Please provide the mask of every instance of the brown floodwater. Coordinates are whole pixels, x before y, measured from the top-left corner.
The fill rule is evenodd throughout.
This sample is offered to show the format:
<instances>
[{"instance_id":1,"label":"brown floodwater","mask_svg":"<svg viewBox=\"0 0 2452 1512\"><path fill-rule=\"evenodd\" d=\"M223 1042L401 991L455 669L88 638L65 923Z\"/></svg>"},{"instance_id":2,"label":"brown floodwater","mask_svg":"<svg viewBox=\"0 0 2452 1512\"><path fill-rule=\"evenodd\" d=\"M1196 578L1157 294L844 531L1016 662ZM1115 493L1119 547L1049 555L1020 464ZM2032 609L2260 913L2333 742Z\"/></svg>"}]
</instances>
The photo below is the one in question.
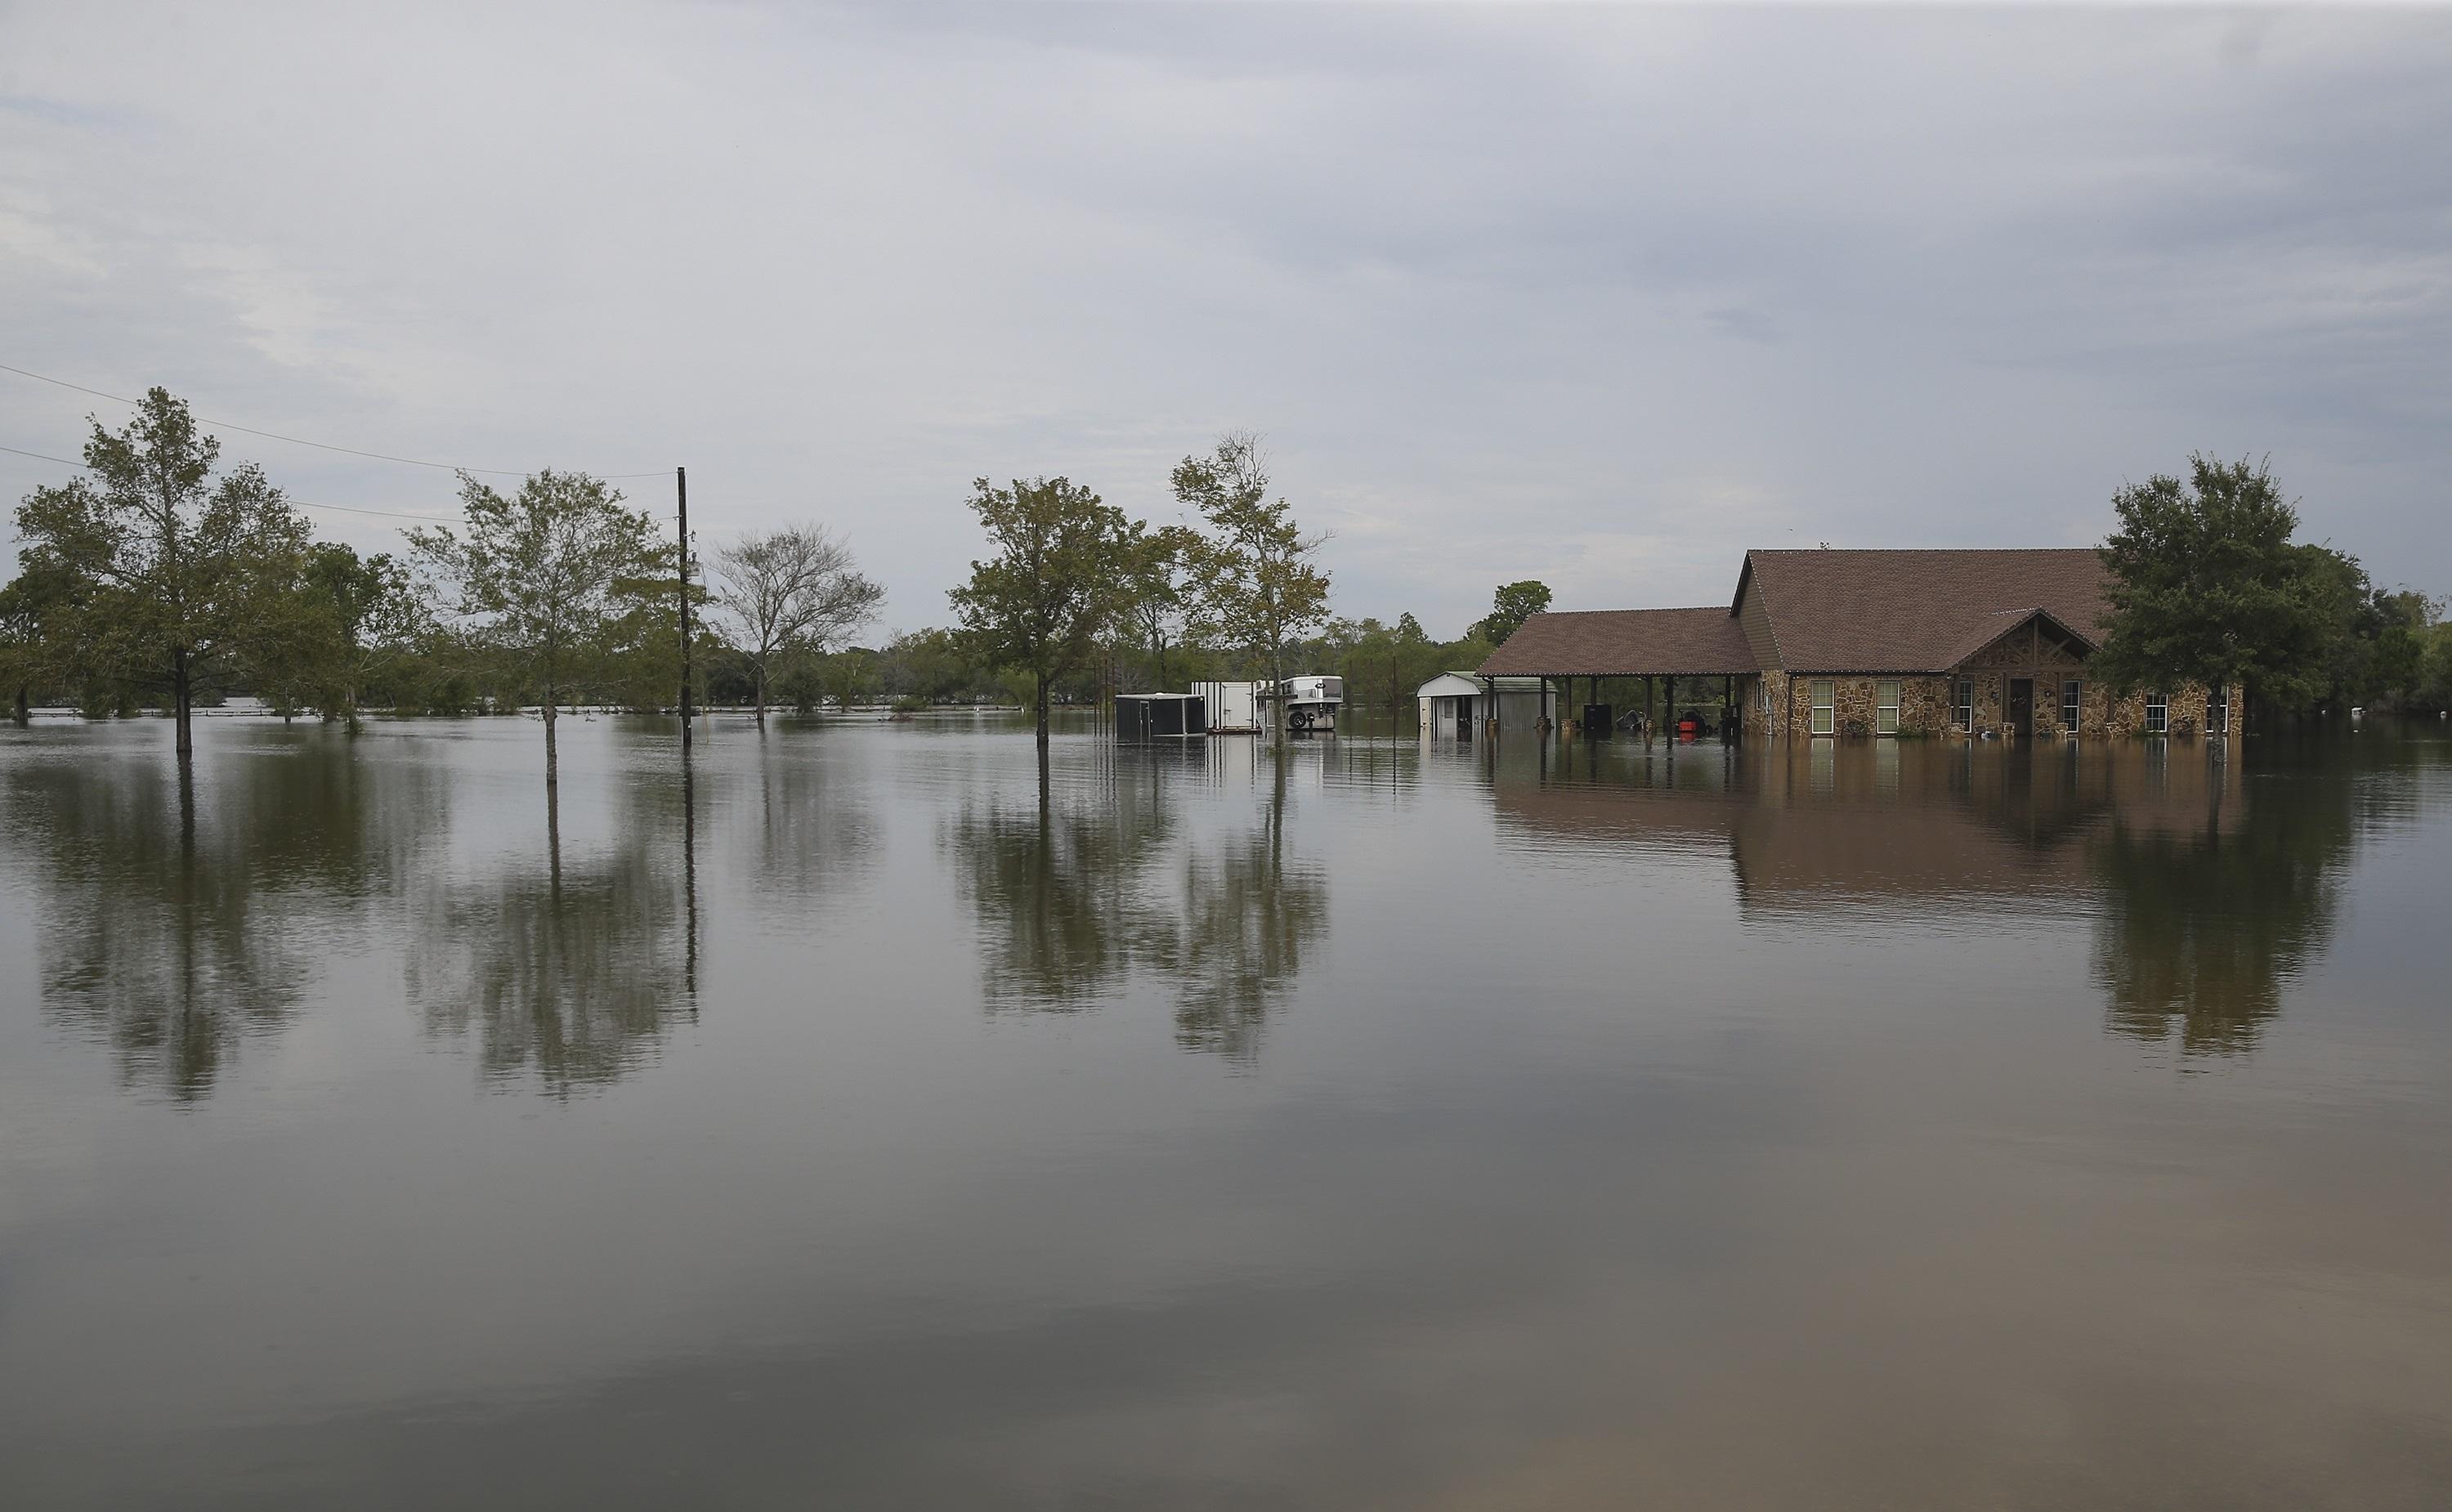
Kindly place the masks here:
<instances>
[{"instance_id":1,"label":"brown floodwater","mask_svg":"<svg viewBox=\"0 0 2452 1512\"><path fill-rule=\"evenodd\" d=\"M548 808L533 720L313 727L208 718L185 778L159 720L0 733L0 1506L221 1508L2438 1508L2452 1501L2452 750L2438 726L2213 746L1828 745L1772 752L1338 739L1146 752L1065 732L1042 790L1030 739L999 718L712 725L685 775L669 723L564 720L560 799Z\"/></svg>"}]
</instances>

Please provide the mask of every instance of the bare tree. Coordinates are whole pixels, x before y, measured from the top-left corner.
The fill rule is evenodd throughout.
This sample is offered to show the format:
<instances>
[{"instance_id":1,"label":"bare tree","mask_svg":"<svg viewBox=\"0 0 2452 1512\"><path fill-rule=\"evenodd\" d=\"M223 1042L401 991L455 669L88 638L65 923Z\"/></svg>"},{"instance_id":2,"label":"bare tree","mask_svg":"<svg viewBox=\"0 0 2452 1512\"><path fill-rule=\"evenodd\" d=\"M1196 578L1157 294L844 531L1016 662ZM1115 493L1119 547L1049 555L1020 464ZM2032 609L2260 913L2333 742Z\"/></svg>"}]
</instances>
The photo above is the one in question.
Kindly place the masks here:
<instances>
[{"instance_id":1,"label":"bare tree","mask_svg":"<svg viewBox=\"0 0 2452 1512\"><path fill-rule=\"evenodd\" d=\"M752 661L756 717L764 725L769 662L777 654L798 646L822 655L852 631L874 618L883 588L856 571L850 547L818 525L802 525L749 534L716 551L714 560L722 583L716 598L739 629L742 649Z\"/></svg>"}]
</instances>

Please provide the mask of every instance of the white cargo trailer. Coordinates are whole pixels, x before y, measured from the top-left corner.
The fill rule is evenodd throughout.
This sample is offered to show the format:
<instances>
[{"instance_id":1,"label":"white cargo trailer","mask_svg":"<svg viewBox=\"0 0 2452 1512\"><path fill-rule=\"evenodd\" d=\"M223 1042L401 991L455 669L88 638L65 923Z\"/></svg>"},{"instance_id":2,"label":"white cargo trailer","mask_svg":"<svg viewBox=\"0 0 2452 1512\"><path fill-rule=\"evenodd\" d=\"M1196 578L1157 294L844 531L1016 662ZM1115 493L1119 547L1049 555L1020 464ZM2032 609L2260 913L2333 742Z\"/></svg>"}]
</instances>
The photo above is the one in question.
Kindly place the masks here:
<instances>
[{"instance_id":1,"label":"white cargo trailer","mask_svg":"<svg viewBox=\"0 0 2452 1512\"><path fill-rule=\"evenodd\" d=\"M1208 732L1214 734L1255 733L1258 727L1258 684L1252 681L1204 681L1194 683L1192 692L1205 700Z\"/></svg>"}]
</instances>

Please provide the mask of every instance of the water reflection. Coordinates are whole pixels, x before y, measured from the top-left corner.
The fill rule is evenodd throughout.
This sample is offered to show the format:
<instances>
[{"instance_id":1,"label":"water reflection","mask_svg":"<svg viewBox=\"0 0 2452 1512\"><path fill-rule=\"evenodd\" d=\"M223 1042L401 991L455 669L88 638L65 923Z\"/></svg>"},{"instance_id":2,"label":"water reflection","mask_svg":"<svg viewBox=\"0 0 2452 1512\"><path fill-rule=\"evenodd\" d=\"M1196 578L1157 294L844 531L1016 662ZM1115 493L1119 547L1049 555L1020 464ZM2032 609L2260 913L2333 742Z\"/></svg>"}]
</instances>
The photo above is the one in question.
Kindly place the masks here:
<instances>
[{"instance_id":1,"label":"water reflection","mask_svg":"<svg viewBox=\"0 0 2452 1512\"><path fill-rule=\"evenodd\" d=\"M2093 951L2093 975L2107 998L2106 1022L2112 1031L2195 1055L2234 1054L2253 1048L2263 1028L2280 1012L2285 987L2322 952L2332 933L2356 829L2349 784L2340 781L2275 783L2244 807L2223 803L2220 769L2216 770L2203 824L2190 828L2145 823L2121 814L2089 848L2090 870L2101 893L2100 923Z\"/></svg>"},{"instance_id":2,"label":"water reflection","mask_svg":"<svg viewBox=\"0 0 2452 1512\"><path fill-rule=\"evenodd\" d=\"M544 854L524 859L507 855L484 874L435 872L421 879L411 894L405 980L408 998L435 1036L474 1039L483 1074L500 1084L527 1077L556 1095L614 1081L654 1055L675 1017L695 1014L698 936L693 783L685 778L631 785L604 846L574 856L565 855L558 795L548 789Z\"/></svg>"},{"instance_id":3,"label":"water reflection","mask_svg":"<svg viewBox=\"0 0 2452 1512\"><path fill-rule=\"evenodd\" d=\"M2338 761L2252 783L2233 770L2234 753L2201 746L2020 747L1997 750L1884 743L1869 750L1825 741L1725 765L1621 761L1560 780L1543 770L1494 773L1494 800L1503 827L1532 832L1545 852L1565 842L1729 858L1741 913L1757 917L1927 919L1936 932L1960 932L1989 917L2084 916L2092 919L2091 972L2112 1031L2201 1055L2243 1052L2280 1010L2286 985L2329 941L2355 832L2356 777Z\"/></svg>"},{"instance_id":4,"label":"water reflection","mask_svg":"<svg viewBox=\"0 0 2452 1512\"><path fill-rule=\"evenodd\" d=\"M1173 1000L1177 1041L1185 1048L1247 1061L1256 1054L1265 1024L1300 972L1304 952L1324 937L1328 919L1326 874L1315 863L1287 854L1287 774L1281 761L1265 764L1256 814L1237 815L1232 800L1207 802L1196 827L1181 812L1188 792L1210 779L1200 762L1137 753L1121 758L1103 781L1082 788L1040 789L1032 804L991 796L966 805L943 831L963 891L979 916L986 1010L1070 1011L1121 992L1137 982L1154 985Z\"/></svg>"},{"instance_id":5,"label":"water reflection","mask_svg":"<svg viewBox=\"0 0 2452 1512\"><path fill-rule=\"evenodd\" d=\"M197 766L143 756L19 761L2 768L10 848L37 862L42 1004L48 1016L112 1046L124 1085L190 1104L208 1095L247 1039L268 1036L287 1020L310 987L338 933L353 924L351 902L387 888L409 866L425 822L444 811L444 790L430 773L362 763L347 747L318 733L274 736Z\"/></svg>"}]
</instances>

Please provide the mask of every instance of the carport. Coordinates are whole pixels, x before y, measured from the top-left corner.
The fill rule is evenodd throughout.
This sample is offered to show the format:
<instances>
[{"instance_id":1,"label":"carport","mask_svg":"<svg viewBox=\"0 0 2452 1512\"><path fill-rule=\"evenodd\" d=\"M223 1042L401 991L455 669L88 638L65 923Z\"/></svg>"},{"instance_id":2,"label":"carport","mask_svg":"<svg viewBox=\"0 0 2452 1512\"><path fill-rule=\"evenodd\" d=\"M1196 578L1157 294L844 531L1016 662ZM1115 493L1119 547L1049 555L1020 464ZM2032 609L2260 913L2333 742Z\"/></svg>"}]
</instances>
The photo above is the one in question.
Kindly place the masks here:
<instances>
[{"instance_id":1,"label":"carport","mask_svg":"<svg viewBox=\"0 0 2452 1512\"><path fill-rule=\"evenodd\" d=\"M1733 740L1743 729L1742 707L1760 676L1760 666L1734 615L1723 607L1541 613L1532 617L1475 671L1487 686L1503 677L1535 677L1547 685L1563 685L1569 716L1579 726L1607 707L1600 696L1602 681L1640 680L1645 735L1674 726L1681 681L1690 695L1707 688L1722 701L1726 734ZM1604 737L1612 731L1596 717L1586 737ZM1585 679L1585 699L1576 700L1576 678ZM1493 734L1504 727L1493 719Z\"/></svg>"}]
</instances>

